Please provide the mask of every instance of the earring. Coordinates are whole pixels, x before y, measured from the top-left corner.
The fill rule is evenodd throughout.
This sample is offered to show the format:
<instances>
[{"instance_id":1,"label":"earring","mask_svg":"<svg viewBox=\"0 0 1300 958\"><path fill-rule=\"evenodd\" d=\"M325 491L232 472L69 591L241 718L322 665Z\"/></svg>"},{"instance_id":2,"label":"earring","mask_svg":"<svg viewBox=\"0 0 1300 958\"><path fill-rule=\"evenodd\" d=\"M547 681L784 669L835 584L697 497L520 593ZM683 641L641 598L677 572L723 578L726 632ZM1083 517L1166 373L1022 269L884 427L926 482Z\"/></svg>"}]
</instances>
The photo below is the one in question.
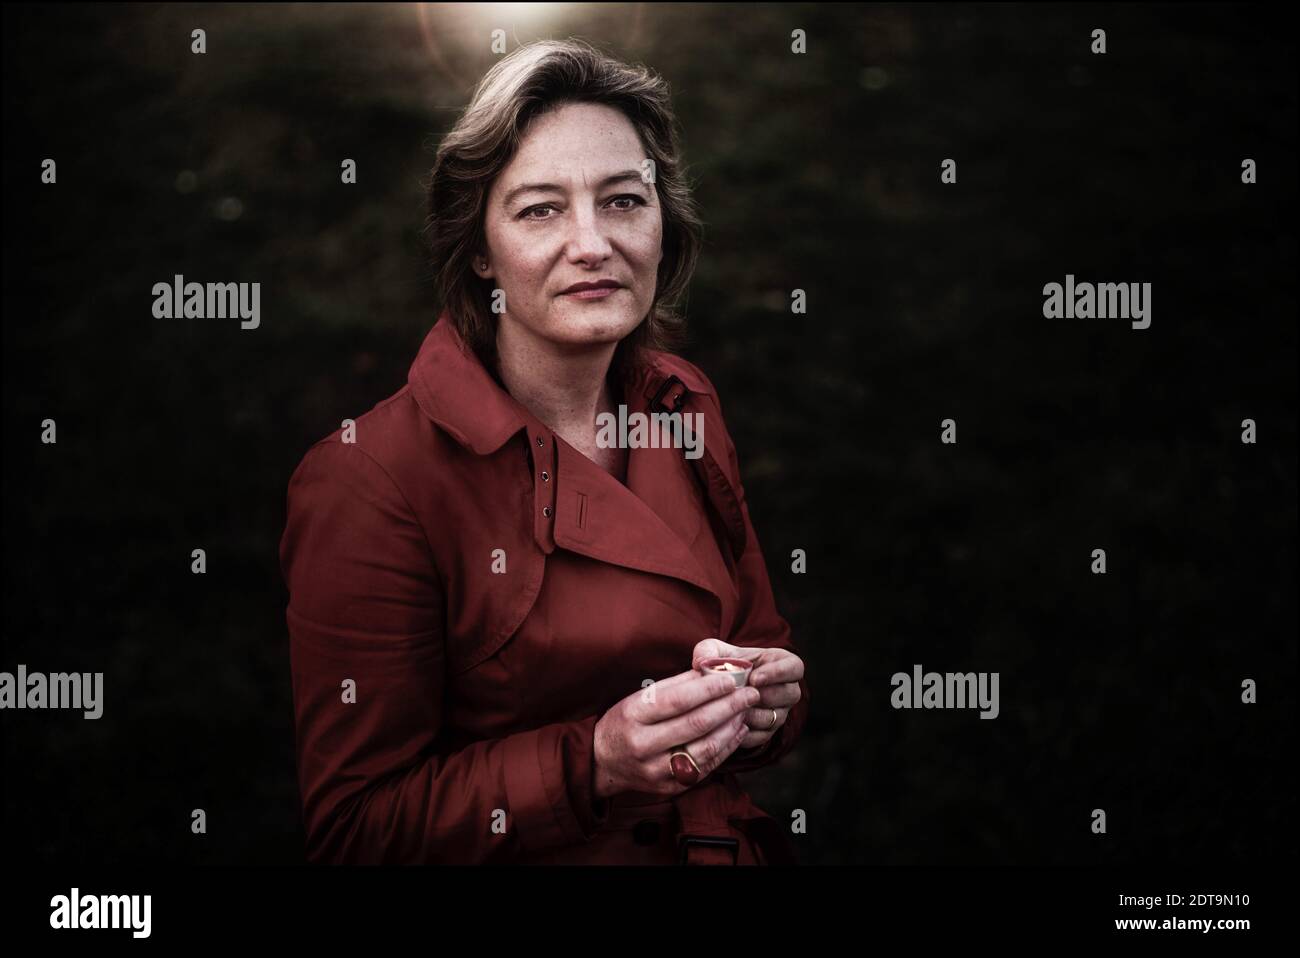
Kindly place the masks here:
<instances>
[{"instance_id":1,"label":"earring","mask_svg":"<svg viewBox=\"0 0 1300 958\"><path fill-rule=\"evenodd\" d=\"M486 260L482 260L479 267L481 272L486 272L488 268L488 264Z\"/></svg>"}]
</instances>

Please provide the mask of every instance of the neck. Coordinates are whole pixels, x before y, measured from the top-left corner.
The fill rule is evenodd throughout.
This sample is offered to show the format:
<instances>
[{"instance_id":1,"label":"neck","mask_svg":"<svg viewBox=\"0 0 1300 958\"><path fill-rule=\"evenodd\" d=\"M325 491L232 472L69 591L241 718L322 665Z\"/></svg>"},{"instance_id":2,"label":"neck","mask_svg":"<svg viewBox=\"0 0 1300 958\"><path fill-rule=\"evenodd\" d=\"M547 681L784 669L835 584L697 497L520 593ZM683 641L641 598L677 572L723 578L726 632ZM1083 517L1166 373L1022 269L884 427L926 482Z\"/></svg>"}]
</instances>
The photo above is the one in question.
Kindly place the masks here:
<instances>
[{"instance_id":1,"label":"neck","mask_svg":"<svg viewBox=\"0 0 1300 958\"><path fill-rule=\"evenodd\" d=\"M613 401L607 383L607 376L617 343L604 343L567 349L537 338L510 323L502 322L498 326L497 347L499 373L507 391L541 421L566 438L594 435L596 415L613 410Z\"/></svg>"}]
</instances>

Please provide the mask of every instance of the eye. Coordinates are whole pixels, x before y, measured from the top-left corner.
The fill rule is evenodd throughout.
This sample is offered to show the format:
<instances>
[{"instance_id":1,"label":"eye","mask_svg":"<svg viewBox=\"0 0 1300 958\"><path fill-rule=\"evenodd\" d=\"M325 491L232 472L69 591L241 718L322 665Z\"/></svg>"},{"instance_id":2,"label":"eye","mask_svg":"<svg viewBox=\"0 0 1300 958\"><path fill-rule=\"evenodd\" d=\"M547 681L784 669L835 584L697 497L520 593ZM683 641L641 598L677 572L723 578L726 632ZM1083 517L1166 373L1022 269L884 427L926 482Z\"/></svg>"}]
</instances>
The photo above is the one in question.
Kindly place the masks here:
<instances>
[{"instance_id":1,"label":"eye","mask_svg":"<svg viewBox=\"0 0 1300 958\"><path fill-rule=\"evenodd\" d=\"M647 201L642 197L635 194L624 194L614 198L609 202L612 204L619 204L627 201L628 205L619 205L614 208L621 210L630 210L638 206L643 206L647 205Z\"/></svg>"},{"instance_id":2,"label":"eye","mask_svg":"<svg viewBox=\"0 0 1300 958\"><path fill-rule=\"evenodd\" d=\"M526 208L518 215L518 219L543 220L550 217L547 215L533 215L539 212L554 211L555 207L551 204L540 204Z\"/></svg>"}]
</instances>

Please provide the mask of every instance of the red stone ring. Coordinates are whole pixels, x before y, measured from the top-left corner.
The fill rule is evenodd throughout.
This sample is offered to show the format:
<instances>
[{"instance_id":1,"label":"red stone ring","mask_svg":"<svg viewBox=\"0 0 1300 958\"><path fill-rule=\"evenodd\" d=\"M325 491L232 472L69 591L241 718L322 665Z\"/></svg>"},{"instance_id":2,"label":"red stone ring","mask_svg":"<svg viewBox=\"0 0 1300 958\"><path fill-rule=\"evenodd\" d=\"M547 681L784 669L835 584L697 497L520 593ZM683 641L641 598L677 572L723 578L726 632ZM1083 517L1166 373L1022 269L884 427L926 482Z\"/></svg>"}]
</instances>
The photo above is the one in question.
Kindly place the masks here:
<instances>
[{"instance_id":1,"label":"red stone ring","mask_svg":"<svg viewBox=\"0 0 1300 958\"><path fill-rule=\"evenodd\" d=\"M674 780L683 785L690 786L696 784L700 778L700 769L688 752L683 748L670 752L670 771Z\"/></svg>"}]
</instances>

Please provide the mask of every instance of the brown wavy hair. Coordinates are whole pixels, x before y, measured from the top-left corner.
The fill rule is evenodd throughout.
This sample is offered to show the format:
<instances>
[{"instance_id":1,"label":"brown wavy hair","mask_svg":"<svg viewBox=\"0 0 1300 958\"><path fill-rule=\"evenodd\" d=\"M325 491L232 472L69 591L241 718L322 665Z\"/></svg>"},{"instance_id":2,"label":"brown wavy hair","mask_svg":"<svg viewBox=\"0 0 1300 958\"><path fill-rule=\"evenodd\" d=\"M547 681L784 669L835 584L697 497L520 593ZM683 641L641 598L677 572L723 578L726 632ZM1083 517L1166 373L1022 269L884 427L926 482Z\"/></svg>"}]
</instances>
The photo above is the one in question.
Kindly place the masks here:
<instances>
[{"instance_id":1,"label":"brown wavy hair","mask_svg":"<svg viewBox=\"0 0 1300 958\"><path fill-rule=\"evenodd\" d=\"M528 124L536 117L565 103L598 103L618 109L631 121L653 166L663 225L663 250L652 308L635 330L618 343L611 371L625 375L639 362L642 348L670 350L680 347L685 337L685 319L678 311L696 263L702 242L702 227L682 166L677 125L666 82L643 65L627 65L578 40L540 41L519 47L492 67L477 86L467 107L441 142L427 183L427 222L424 230L432 256L436 295L462 337L489 370L496 372L496 321L490 308L491 282L475 275L471 258L486 247L484 225L486 201L491 184L513 158Z\"/></svg>"}]
</instances>

